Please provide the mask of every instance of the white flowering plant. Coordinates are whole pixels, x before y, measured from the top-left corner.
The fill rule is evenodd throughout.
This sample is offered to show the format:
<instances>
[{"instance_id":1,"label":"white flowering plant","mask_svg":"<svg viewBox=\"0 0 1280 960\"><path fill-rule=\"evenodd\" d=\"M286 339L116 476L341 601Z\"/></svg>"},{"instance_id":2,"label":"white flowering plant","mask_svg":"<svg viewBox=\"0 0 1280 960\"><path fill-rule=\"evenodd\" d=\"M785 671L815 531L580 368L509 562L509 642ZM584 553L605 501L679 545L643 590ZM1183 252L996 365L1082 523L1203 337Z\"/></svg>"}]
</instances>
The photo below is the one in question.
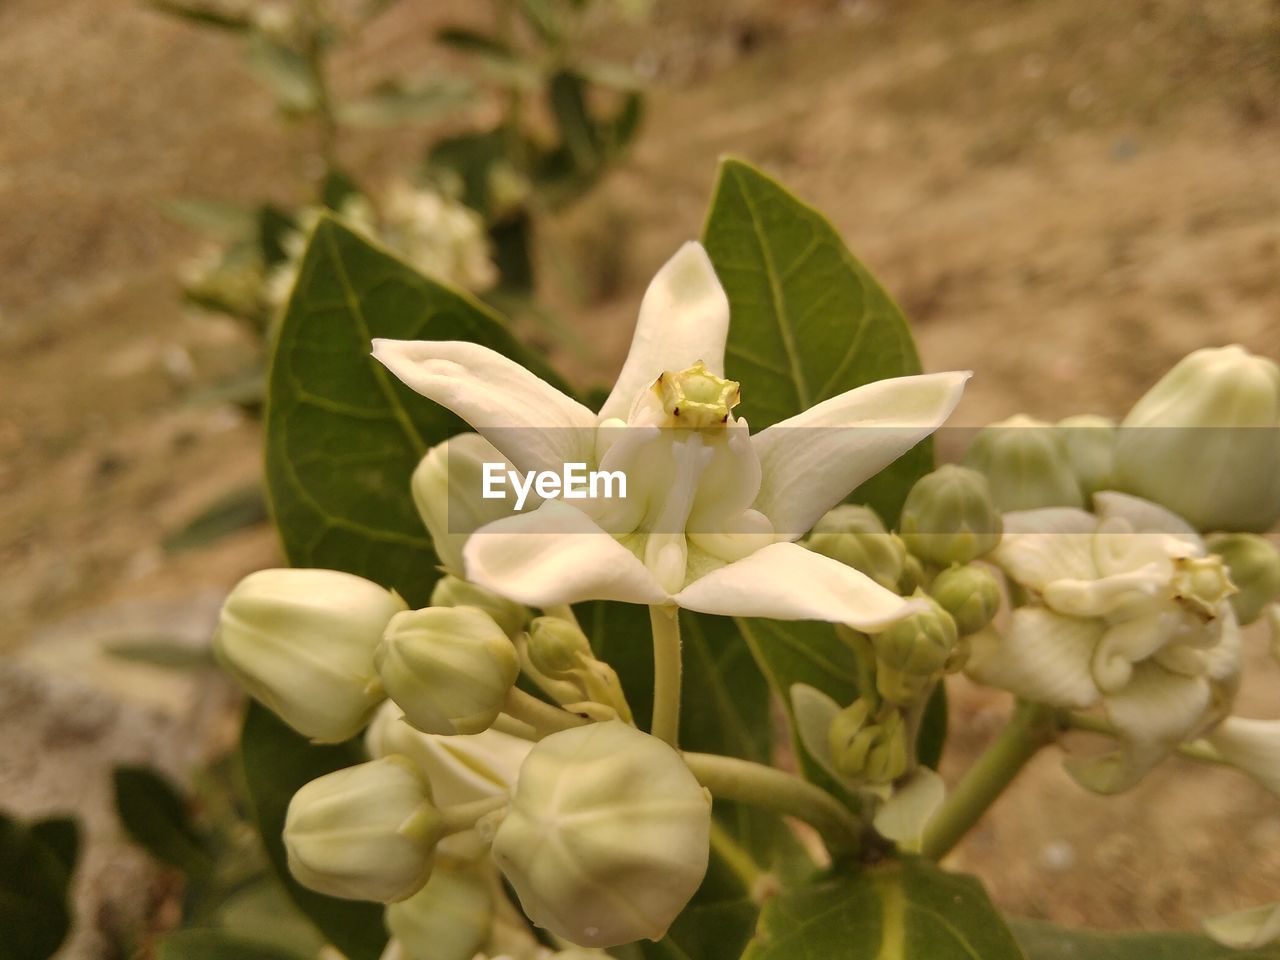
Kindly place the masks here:
<instances>
[{"instance_id":1,"label":"white flowering plant","mask_svg":"<svg viewBox=\"0 0 1280 960\"><path fill-rule=\"evenodd\" d=\"M1065 758L1081 789L1119 794L1172 754L1238 769L1280 794L1280 721L1236 716L1246 624L1280 621L1280 555L1265 535L1280 513L1280 367L1235 346L1196 352L1174 368L1120 424L1090 416L1055 426L1024 418L983 429L958 464L936 466L930 439L960 402L968 372L923 373L903 315L822 217L747 163L724 161L701 240L677 249L644 294L630 351L607 398L590 407L485 305L327 215L313 226L280 327L269 377L266 477L289 568L252 573L227 598L214 646L219 661L251 696L240 741L243 769L263 841L293 900L337 951L353 960L635 957L697 960L1276 957L1280 906L1206 920L1206 932L1111 936L1003 918L976 879L946 870L945 859L1034 756L1070 731L1088 731L1102 749ZM947 685L960 675L1012 694L1008 725L957 779L936 772L947 732ZM1193 477L1181 465L1207 452L1212 459Z\"/></svg>"}]
</instances>

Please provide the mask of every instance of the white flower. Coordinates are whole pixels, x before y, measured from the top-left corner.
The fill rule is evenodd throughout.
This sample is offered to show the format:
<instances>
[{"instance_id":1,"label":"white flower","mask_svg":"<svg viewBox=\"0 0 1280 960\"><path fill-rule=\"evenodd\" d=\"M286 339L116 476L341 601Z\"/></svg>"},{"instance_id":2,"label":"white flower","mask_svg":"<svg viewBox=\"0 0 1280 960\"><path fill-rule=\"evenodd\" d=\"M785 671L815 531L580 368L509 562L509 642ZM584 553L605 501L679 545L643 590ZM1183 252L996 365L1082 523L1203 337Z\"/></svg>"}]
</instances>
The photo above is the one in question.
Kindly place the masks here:
<instances>
[{"instance_id":1,"label":"white flower","mask_svg":"<svg viewBox=\"0 0 1280 960\"><path fill-rule=\"evenodd\" d=\"M626 499L547 500L539 509L490 523L470 538L464 552L468 579L521 603L540 607L589 599L676 605L707 613L832 621L876 630L913 609L899 597L843 564L792 543L847 494L936 429L958 403L968 373L948 373L880 381L834 397L753 437L731 411L737 400L737 384L722 379L729 305L702 246L689 242L658 273L643 300L633 343L616 385L598 415L501 354L469 342L375 340L373 354L407 385L466 419L520 471L562 472L568 462L627 475Z\"/></svg>"},{"instance_id":2,"label":"white flower","mask_svg":"<svg viewBox=\"0 0 1280 960\"><path fill-rule=\"evenodd\" d=\"M490 288L498 279L497 270L490 257L489 244L483 219L468 207L437 191L396 181L388 190L382 205L382 236L388 245L404 255L405 259L428 276L450 282L469 290L480 291Z\"/></svg>"},{"instance_id":3,"label":"white flower","mask_svg":"<svg viewBox=\"0 0 1280 960\"><path fill-rule=\"evenodd\" d=\"M1173 748L1218 722L1234 695L1239 669L1239 631L1228 599L1234 590L1220 558L1208 555L1198 535L1180 519L1154 504L1119 493L1095 495L1096 516L1074 508L1054 508L1005 514L1005 536L991 558L1030 595L1032 603L1015 609L1003 636L990 628L975 635L968 671L977 681L1009 690L1030 701L1083 710L1101 704L1121 738L1121 750L1096 759L1071 758L1067 768L1084 785L1104 793L1126 789Z\"/></svg>"},{"instance_id":4,"label":"white flower","mask_svg":"<svg viewBox=\"0 0 1280 960\"><path fill-rule=\"evenodd\" d=\"M1226 761L1254 778L1273 794L1280 798L1280 720L1264 720L1229 717L1204 739Z\"/></svg>"}]
</instances>

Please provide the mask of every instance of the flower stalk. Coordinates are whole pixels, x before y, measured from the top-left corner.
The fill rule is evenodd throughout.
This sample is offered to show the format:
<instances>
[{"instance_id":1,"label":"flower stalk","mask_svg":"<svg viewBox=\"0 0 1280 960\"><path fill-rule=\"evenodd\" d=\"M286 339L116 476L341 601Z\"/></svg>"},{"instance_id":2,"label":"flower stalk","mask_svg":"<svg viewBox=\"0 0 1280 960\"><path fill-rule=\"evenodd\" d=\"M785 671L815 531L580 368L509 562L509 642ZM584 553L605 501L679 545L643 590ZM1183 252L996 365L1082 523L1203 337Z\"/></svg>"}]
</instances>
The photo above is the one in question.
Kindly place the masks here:
<instances>
[{"instance_id":1,"label":"flower stalk","mask_svg":"<svg viewBox=\"0 0 1280 960\"><path fill-rule=\"evenodd\" d=\"M539 740L553 733L580 726L587 722L585 719L560 708L551 705L514 686L509 690L503 705L503 713L531 727L534 733L534 738Z\"/></svg>"},{"instance_id":2,"label":"flower stalk","mask_svg":"<svg viewBox=\"0 0 1280 960\"><path fill-rule=\"evenodd\" d=\"M654 697L651 733L674 747L678 745L682 668L681 641L677 607L671 605L654 605L649 607L653 641L654 669Z\"/></svg>"}]
</instances>

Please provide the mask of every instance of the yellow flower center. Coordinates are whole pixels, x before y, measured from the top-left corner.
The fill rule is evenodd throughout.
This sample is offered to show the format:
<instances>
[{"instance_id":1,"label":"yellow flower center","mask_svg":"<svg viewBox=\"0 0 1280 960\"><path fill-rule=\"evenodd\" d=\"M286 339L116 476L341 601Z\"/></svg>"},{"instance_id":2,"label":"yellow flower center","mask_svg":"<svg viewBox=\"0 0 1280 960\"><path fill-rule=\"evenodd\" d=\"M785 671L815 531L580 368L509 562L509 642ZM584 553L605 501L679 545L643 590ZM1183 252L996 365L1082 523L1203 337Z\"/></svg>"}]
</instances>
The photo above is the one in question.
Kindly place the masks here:
<instances>
[{"instance_id":1,"label":"yellow flower center","mask_svg":"<svg viewBox=\"0 0 1280 960\"><path fill-rule=\"evenodd\" d=\"M689 368L679 372L667 371L660 375L654 383L653 388L670 420L668 425L695 429L719 427L727 423L733 409L741 401L740 383L714 376L701 360Z\"/></svg>"}]
</instances>

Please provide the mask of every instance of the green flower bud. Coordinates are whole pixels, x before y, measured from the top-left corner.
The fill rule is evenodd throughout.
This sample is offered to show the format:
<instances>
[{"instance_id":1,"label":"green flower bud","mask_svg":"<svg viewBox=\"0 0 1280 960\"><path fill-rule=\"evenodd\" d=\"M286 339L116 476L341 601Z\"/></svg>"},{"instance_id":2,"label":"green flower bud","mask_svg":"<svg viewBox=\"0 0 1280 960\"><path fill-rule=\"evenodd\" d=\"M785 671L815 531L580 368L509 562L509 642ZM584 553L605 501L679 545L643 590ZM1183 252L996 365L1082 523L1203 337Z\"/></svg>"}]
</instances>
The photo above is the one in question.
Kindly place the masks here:
<instances>
[{"instance_id":1,"label":"green flower bud","mask_svg":"<svg viewBox=\"0 0 1280 960\"><path fill-rule=\"evenodd\" d=\"M809 549L839 561L865 574L887 589L895 589L902 574L906 558L906 547L898 537L887 532L875 512L866 506L842 505L831 510L818 521L806 542Z\"/></svg>"},{"instance_id":2,"label":"green flower bud","mask_svg":"<svg viewBox=\"0 0 1280 960\"><path fill-rule=\"evenodd\" d=\"M1059 436L1069 464L1086 498L1099 491L1113 488L1114 450L1118 434L1115 422L1109 418L1093 415L1080 415L1061 420L1057 425Z\"/></svg>"},{"instance_id":3,"label":"green flower bud","mask_svg":"<svg viewBox=\"0 0 1280 960\"><path fill-rule=\"evenodd\" d=\"M383 917L390 934L400 943L403 956L408 960L471 960L485 945L489 938L494 914L493 899L487 880L474 866L454 863L442 857L424 887L408 899L388 906Z\"/></svg>"},{"instance_id":4,"label":"green flower bud","mask_svg":"<svg viewBox=\"0 0 1280 960\"><path fill-rule=\"evenodd\" d=\"M642 939L660 940L702 882L709 861L710 799L674 748L621 722L612 720L553 734L534 746L522 768L511 806L493 841L493 855L532 921L579 946L610 947Z\"/></svg>"},{"instance_id":5,"label":"green flower bud","mask_svg":"<svg viewBox=\"0 0 1280 960\"><path fill-rule=\"evenodd\" d=\"M935 600L925 597L931 607L928 611L912 615L871 637L877 660L877 690L886 700L898 704L912 704L923 696L940 675L955 666L959 638L955 620Z\"/></svg>"},{"instance_id":6,"label":"green flower bud","mask_svg":"<svg viewBox=\"0 0 1280 960\"><path fill-rule=\"evenodd\" d=\"M449 574L438 580L432 592L430 605L434 607L457 607L466 606L477 607L489 614L508 636L514 638L523 630L528 617L528 610L524 606L509 600L489 590Z\"/></svg>"},{"instance_id":7,"label":"green flower bud","mask_svg":"<svg viewBox=\"0 0 1280 960\"><path fill-rule=\"evenodd\" d=\"M519 659L512 641L487 613L476 607L434 607L398 613L392 618L375 653L375 662L387 694L401 707L408 722L424 732L443 735L479 733L489 728L501 711L507 695L519 674Z\"/></svg>"},{"instance_id":8,"label":"green flower bud","mask_svg":"<svg viewBox=\"0 0 1280 960\"><path fill-rule=\"evenodd\" d=\"M1000 584L995 575L989 568L979 565L955 566L941 572L934 580L930 590L932 596L944 610L951 614L960 635L967 635L975 633L990 623L1000 608L1001 600Z\"/></svg>"},{"instance_id":9,"label":"green flower bud","mask_svg":"<svg viewBox=\"0 0 1280 960\"><path fill-rule=\"evenodd\" d=\"M411 477L411 493L418 511L431 536L434 548L444 570L456 577L465 578L463 548L471 533L483 525L511 514L512 508L507 499L485 499L482 495L484 488L483 463L504 463L504 469L510 469L509 464L493 445L478 434L465 433L430 448Z\"/></svg>"},{"instance_id":10,"label":"green flower bud","mask_svg":"<svg viewBox=\"0 0 1280 960\"><path fill-rule=\"evenodd\" d=\"M535 669L553 679L568 679L572 673L594 658L588 639L576 624L558 617L545 616L534 619L528 629L528 655Z\"/></svg>"},{"instance_id":11,"label":"green flower bud","mask_svg":"<svg viewBox=\"0 0 1280 960\"><path fill-rule=\"evenodd\" d=\"M904 564L903 571L896 588L896 592L903 596L910 596L926 585L928 579L922 561L915 555L908 553Z\"/></svg>"},{"instance_id":12,"label":"green flower bud","mask_svg":"<svg viewBox=\"0 0 1280 960\"><path fill-rule=\"evenodd\" d=\"M292 798L285 817L284 838L290 872L303 886L334 897L391 902L406 899L422 888L431 873L436 845L443 833L442 819L433 804L430 784L406 757L392 756L332 772L302 786Z\"/></svg>"},{"instance_id":13,"label":"green flower bud","mask_svg":"<svg viewBox=\"0 0 1280 960\"><path fill-rule=\"evenodd\" d=\"M1242 624L1251 624L1259 618L1268 604L1280 597L1280 550L1263 537L1247 533L1219 534L1209 539L1207 546L1211 553L1221 556L1228 567L1231 581L1240 591L1230 598L1238 621Z\"/></svg>"},{"instance_id":14,"label":"green flower bud","mask_svg":"<svg viewBox=\"0 0 1280 960\"><path fill-rule=\"evenodd\" d=\"M964 458L964 463L985 475L989 481L992 499L1001 512L1017 511L1056 506L1084 507L1084 496L1058 431L1045 422L1021 415L985 427L975 438Z\"/></svg>"},{"instance_id":15,"label":"green flower bud","mask_svg":"<svg viewBox=\"0 0 1280 960\"><path fill-rule=\"evenodd\" d=\"M1266 532L1280 517L1280 367L1270 360L1250 354L1239 346L1194 351L1177 364L1138 401L1123 422L1115 449L1116 488L1160 503L1202 531L1216 530Z\"/></svg>"},{"instance_id":16,"label":"green flower bud","mask_svg":"<svg viewBox=\"0 0 1280 960\"><path fill-rule=\"evenodd\" d=\"M835 716L828 730L829 747L832 760L842 775L874 784L888 783L905 774L909 761L906 727L901 712L891 705L875 716L871 700L861 698Z\"/></svg>"},{"instance_id":17,"label":"green flower bud","mask_svg":"<svg viewBox=\"0 0 1280 960\"><path fill-rule=\"evenodd\" d=\"M1000 541L1003 527L1001 514L993 501L989 484L984 476L976 471L953 465L944 465L916 482L905 501L900 524L903 539L911 552L923 559L937 564L966 563L991 551Z\"/></svg>"},{"instance_id":18,"label":"green flower bud","mask_svg":"<svg viewBox=\"0 0 1280 960\"><path fill-rule=\"evenodd\" d=\"M374 651L390 619L407 606L397 595L368 580L338 571L319 569L275 569L251 573L234 588L223 605L212 648L219 663L250 695L264 704L296 731L318 742L341 742L357 734L384 697L374 664Z\"/></svg>"}]
</instances>

